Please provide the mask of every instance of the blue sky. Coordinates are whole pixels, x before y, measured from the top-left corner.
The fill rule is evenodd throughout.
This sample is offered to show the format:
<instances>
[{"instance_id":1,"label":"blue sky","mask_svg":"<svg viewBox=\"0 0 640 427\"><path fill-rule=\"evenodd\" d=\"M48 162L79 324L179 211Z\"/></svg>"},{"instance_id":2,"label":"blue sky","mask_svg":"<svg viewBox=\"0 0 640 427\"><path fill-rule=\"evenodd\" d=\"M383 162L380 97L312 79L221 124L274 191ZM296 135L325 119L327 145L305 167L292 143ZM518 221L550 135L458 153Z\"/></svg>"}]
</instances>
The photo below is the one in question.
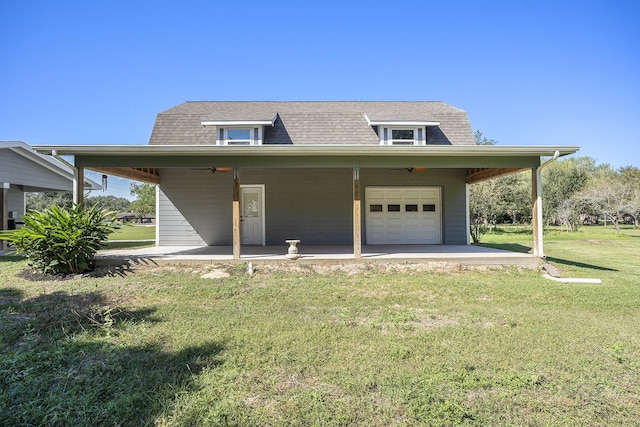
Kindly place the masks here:
<instances>
[{"instance_id":1,"label":"blue sky","mask_svg":"<svg viewBox=\"0 0 640 427\"><path fill-rule=\"evenodd\" d=\"M581 145L579 154L618 167L640 164L638 128L640 116L640 4L636 1L365 1L102 1L44 1L2 0L0 8L0 140L21 140L31 144L147 144L157 113L188 100L441 100L467 111L473 128L502 145ZM107 194L129 197L127 181L110 178Z\"/></svg>"}]
</instances>

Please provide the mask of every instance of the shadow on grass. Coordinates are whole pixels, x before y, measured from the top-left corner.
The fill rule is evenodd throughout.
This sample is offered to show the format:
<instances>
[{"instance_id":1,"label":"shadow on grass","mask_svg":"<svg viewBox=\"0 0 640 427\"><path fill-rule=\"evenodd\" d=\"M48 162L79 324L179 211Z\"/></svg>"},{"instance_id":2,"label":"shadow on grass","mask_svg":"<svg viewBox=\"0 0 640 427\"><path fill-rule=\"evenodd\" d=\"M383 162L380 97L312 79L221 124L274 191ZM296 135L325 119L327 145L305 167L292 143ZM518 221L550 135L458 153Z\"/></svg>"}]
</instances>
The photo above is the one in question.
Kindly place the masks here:
<instances>
[{"instance_id":1,"label":"shadow on grass","mask_svg":"<svg viewBox=\"0 0 640 427\"><path fill-rule=\"evenodd\" d=\"M618 271L620 270L580 262L571 260L547 256L546 259L549 262L582 268L603 271ZM480 243L478 246L523 253L528 253L532 252L530 247L520 244L511 243L493 244L494 243L488 244Z\"/></svg>"},{"instance_id":2,"label":"shadow on grass","mask_svg":"<svg viewBox=\"0 0 640 427\"><path fill-rule=\"evenodd\" d=\"M25 260L26 259L24 256L20 255L0 255L0 262L21 262Z\"/></svg>"},{"instance_id":3,"label":"shadow on grass","mask_svg":"<svg viewBox=\"0 0 640 427\"><path fill-rule=\"evenodd\" d=\"M490 248L508 251L515 252L523 253L527 253L531 252L531 247L520 244L514 243L479 243L481 244L476 244L477 246Z\"/></svg>"},{"instance_id":4,"label":"shadow on grass","mask_svg":"<svg viewBox=\"0 0 640 427\"><path fill-rule=\"evenodd\" d=\"M546 259L548 262L565 265L594 270L603 271L607 271L616 272L620 270L599 266L591 264L588 264L576 261L553 257L547 256Z\"/></svg>"},{"instance_id":5,"label":"shadow on grass","mask_svg":"<svg viewBox=\"0 0 640 427\"><path fill-rule=\"evenodd\" d=\"M127 249L138 249L147 247L151 247L155 246L155 240L150 240L148 241L136 241L132 242L124 241L108 241L102 244L101 250Z\"/></svg>"},{"instance_id":6,"label":"shadow on grass","mask_svg":"<svg viewBox=\"0 0 640 427\"><path fill-rule=\"evenodd\" d=\"M150 425L165 412L170 411L175 397L194 388L195 379L203 369L215 367L220 363L218 356L224 347L220 343L212 342L171 352L161 340L146 343L139 339L133 343L124 345L117 337L130 329L161 321L154 317L155 308L131 309L115 305L99 292L76 294L60 292L25 299L22 290L8 287L0 289L0 417L0 425Z\"/></svg>"}]
</instances>

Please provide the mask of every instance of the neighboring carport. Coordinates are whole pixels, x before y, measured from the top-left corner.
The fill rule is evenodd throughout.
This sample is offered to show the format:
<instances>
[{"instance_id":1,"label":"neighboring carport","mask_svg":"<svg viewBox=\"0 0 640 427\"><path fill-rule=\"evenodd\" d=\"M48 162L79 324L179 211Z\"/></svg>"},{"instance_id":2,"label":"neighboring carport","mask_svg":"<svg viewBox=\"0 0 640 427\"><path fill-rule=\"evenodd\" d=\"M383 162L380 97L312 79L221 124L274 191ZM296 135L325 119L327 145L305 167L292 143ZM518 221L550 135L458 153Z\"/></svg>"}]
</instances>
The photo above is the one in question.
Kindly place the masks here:
<instances>
[{"instance_id":1,"label":"neighboring carport","mask_svg":"<svg viewBox=\"0 0 640 427\"><path fill-rule=\"evenodd\" d=\"M71 192L76 186L80 191L101 189L100 185L88 179L84 179L80 184L75 185L73 169L50 157L36 152L26 143L17 141L1 141L0 146L0 230L7 230L15 227L17 223L25 212L25 192L51 192L62 191Z\"/></svg>"}]
</instances>

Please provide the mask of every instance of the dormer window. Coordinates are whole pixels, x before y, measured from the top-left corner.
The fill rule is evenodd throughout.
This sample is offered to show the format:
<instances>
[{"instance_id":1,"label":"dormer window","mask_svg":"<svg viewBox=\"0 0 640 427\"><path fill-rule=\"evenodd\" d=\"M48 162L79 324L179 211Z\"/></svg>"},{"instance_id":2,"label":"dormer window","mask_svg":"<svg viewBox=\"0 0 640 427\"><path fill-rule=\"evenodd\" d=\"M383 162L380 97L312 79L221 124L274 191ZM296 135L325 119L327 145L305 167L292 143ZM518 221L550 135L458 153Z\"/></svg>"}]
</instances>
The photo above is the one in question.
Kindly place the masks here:
<instances>
[{"instance_id":1,"label":"dormer window","mask_svg":"<svg viewBox=\"0 0 640 427\"><path fill-rule=\"evenodd\" d=\"M222 145L262 145L261 128L220 128L219 131L221 137L218 142L222 142Z\"/></svg>"},{"instance_id":2,"label":"dormer window","mask_svg":"<svg viewBox=\"0 0 640 427\"><path fill-rule=\"evenodd\" d=\"M427 128L430 126L439 126L441 122L433 121L404 121L382 120L371 120L365 115L370 126L377 127L377 132L381 145L427 145Z\"/></svg>"},{"instance_id":3,"label":"dormer window","mask_svg":"<svg viewBox=\"0 0 640 427\"><path fill-rule=\"evenodd\" d=\"M231 120L211 121L205 121L201 122L202 126L215 126L217 127L215 144L219 145L230 145L234 146L247 145L262 145L263 139L263 132L264 126L268 125L273 126L275 121L275 117L270 120L241 120L235 121Z\"/></svg>"},{"instance_id":4,"label":"dormer window","mask_svg":"<svg viewBox=\"0 0 640 427\"><path fill-rule=\"evenodd\" d=\"M380 127L379 130L380 141L381 145L426 145L426 131L425 127Z\"/></svg>"}]
</instances>

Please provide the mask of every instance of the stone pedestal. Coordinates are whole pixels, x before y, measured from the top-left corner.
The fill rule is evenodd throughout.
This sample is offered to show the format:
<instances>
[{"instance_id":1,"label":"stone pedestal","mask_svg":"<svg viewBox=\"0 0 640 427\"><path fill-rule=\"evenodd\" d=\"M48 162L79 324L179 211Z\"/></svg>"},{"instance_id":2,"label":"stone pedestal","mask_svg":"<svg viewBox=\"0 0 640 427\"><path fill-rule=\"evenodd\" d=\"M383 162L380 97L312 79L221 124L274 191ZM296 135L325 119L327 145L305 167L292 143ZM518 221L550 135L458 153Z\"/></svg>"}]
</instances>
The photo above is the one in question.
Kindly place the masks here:
<instances>
[{"instance_id":1,"label":"stone pedestal","mask_svg":"<svg viewBox=\"0 0 640 427\"><path fill-rule=\"evenodd\" d=\"M288 252L286 256L289 259L296 259L300 257L297 245L301 241L292 239L290 240L286 240L286 243L290 244L289 245Z\"/></svg>"}]
</instances>

